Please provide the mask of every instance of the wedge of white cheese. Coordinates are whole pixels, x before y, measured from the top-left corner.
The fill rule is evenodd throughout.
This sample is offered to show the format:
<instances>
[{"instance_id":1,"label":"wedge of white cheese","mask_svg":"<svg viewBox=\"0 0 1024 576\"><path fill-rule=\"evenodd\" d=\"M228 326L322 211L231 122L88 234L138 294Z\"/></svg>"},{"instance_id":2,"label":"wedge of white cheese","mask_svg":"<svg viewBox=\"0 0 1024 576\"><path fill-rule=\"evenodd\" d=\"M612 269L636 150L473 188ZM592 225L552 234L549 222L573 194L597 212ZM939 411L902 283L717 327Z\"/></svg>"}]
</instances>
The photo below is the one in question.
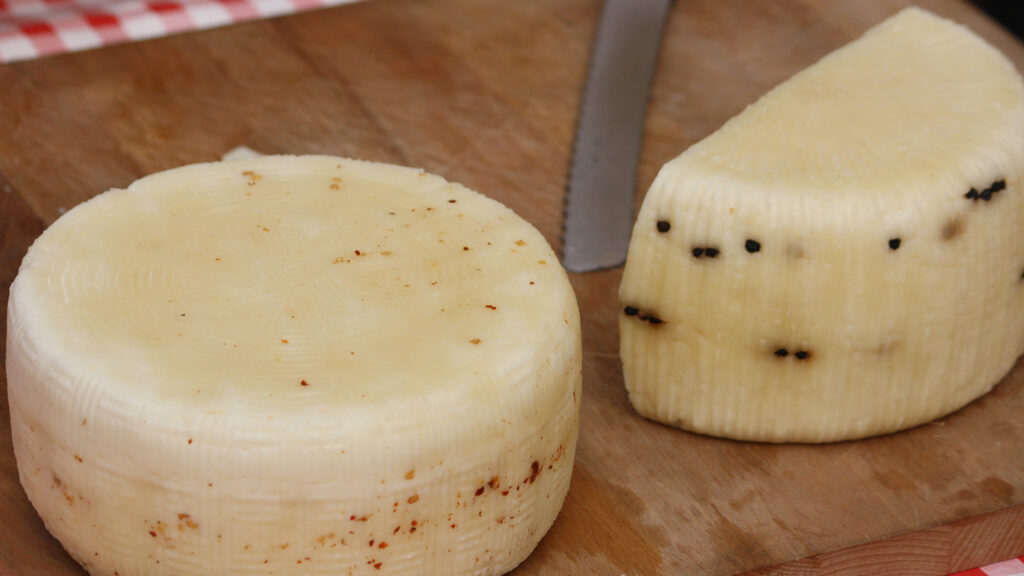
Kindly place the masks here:
<instances>
[{"instance_id":1,"label":"wedge of white cheese","mask_svg":"<svg viewBox=\"0 0 1024 576\"><path fill-rule=\"evenodd\" d=\"M501 574L524 560L552 524L568 490L578 429L581 359L578 307L565 274L542 235L503 205L458 185L413 169L339 158L278 156L190 166L145 177L124 190L106 192L62 216L32 246L11 289L8 315L7 371L14 446L22 485L48 528L92 575L331 574Z\"/></svg>"},{"instance_id":2,"label":"wedge of white cheese","mask_svg":"<svg viewBox=\"0 0 1024 576\"><path fill-rule=\"evenodd\" d=\"M1011 367L1024 348L1024 85L1009 60L965 28L918 9L907 9L774 89L716 132L664 166L646 196L635 227L621 288L621 354L627 387L635 409L649 418L703 433L750 440L818 442L855 438L906 428L945 415L987 392Z\"/></svg>"}]
</instances>

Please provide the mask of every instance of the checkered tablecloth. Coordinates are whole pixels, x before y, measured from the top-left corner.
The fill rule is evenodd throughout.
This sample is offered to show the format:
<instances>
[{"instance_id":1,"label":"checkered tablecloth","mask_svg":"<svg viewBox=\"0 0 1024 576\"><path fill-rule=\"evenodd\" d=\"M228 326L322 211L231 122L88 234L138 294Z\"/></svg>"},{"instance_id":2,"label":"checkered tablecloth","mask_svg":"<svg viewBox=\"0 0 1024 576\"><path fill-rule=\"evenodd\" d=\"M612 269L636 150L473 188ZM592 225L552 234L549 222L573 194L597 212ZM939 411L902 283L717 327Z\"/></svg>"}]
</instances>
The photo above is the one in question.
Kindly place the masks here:
<instances>
[{"instance_id":1,"label":"checkered tablecloth","mask_svg":"<svg viewBox=\"0 0 1024 576\"><path fill-rule=\"evenodd\" d=\"M953 576L1024 576L1024 556L979 568L972 569L954 574Z\"/></svg>"},{"instance_id":2,"label":"checkered tablecloth","mask_svg":"<svg viewBox=\"0 0 1024 576\"><path fill-rule=\"evenodd\" d=\"M216 27L253 19L277 16L304 10L348 3L355 0L0 0L0 63L29 59L57 53L84 50L121 42L147 39L185 31Z\"/></svg>"}]
</instances>

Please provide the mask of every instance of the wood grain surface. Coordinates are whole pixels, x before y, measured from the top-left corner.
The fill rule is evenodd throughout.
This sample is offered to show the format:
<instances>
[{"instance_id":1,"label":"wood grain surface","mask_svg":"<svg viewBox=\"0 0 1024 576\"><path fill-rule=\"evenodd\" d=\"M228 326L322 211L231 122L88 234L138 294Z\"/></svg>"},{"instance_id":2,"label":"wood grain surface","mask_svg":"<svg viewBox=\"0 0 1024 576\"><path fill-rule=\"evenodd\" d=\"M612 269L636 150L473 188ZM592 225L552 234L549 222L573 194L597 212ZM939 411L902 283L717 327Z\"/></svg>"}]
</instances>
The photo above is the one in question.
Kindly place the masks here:
<instances>
[{"instance_id":1,"label":"wood grain surface","mask_svg":"<svg viewBox=\"0 0 1024 576\"><path fill-rule=\"evenodd\" d=\"M142 175L187 163L211 160L242 143L266 153L329 153L421 167L501 200L528 220L557 248L568 159L591 41L600 7L598 0L429 0L375 0L342 7L0 67L0 295L2 299L32 238L67 209L111 187L123 187ZM570 276L583 312L584 386L581 436L570 494L556 524L515 576L554 574L860 575L942 575L1024 553L1024 364L1020 363L993 392L946 418L899 434L821 446L742 443L691 434L639 418L627 403L617 351L620 269ZM638 201L662 164L715 129L768 89L904 6L904 0L810 2L806 1L681 0L674 5L654 84L638 178ZM84 574L46 532L19 486L11 444L4 377L0 376L0 575L77 576ZM971 26L1024 69L1024 45L966 4L951 0L927 0L920 4Z\"/></svg>"}]
</instances>

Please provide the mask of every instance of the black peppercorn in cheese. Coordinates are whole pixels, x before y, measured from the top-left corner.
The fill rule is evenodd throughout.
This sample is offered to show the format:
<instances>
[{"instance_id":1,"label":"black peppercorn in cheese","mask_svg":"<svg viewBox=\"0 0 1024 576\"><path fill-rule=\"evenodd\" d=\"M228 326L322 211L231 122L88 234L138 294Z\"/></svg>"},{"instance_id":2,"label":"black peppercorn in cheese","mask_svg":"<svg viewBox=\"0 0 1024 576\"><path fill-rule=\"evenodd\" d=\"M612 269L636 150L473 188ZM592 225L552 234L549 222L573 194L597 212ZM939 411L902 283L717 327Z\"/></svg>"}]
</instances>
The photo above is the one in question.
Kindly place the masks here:
<instances>
[{"instance_id":1,"label":"black peppercorn in cheese","mask_svg":"<svg viewBox=\"0 0 1024 576\"><path fill-rule=\"evenodd\" d=\"M501 574L521 562L553 522L568 489L578 426L581 362L578 310L565 273L540 233L500 203L419 170L324 156L278 156L190 166L145 177L124 190L109 191L66 213L33 244L12 287L8 319L7 372L14 446L24 488L49 529L91 574L306 574L309 568L339 574L372 568L375 574Z\"/></svg>"},{"instance_id":2,"label":"black peppercorn in cheese","mask_svg":"<svg viewBox=\"0 0 1024 576\"><path fill-rule=\"evenodd\" d=\"M946 414L989 390L1010 368L1024 349L1024 288L1019 280L1024 244L1024 83L1009 61L966 29L918 9L907 9L771 91L715 133L665 165L646 196L635 227L620 292L626 314L621 315L621 351L625 381L634 407L645 416L695 431L751 440L821 442L866 436L906 428ZM643 314L657 314L660 326L643 321Z\"/></svg>"}]
</instances>

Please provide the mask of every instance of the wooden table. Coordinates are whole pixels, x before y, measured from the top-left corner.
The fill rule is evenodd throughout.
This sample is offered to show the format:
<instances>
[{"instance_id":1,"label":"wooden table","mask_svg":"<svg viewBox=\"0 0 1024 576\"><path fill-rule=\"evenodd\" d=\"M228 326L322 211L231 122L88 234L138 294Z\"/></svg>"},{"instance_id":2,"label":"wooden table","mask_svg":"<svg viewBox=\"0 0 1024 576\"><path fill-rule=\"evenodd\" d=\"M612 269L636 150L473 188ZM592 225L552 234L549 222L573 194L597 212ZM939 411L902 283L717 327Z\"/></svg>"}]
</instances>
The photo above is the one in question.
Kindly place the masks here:
<instances>
[{"instance_id":1,"label":"wooden table","mask_svg":"<svg viewBox=\"0 0 1024 576\"><path fill-rule=\"evenodd\" d=\"M500 199L534 224L557 248L567 165L591 41L600 7L598 0L439 0L433 1L377 0L349 6L0 67L0 300L6 300L7 289L31 240L64 211L93 195L157 170L215 158L242 143L267 153L331 153L422 167ZM553 529L515 575L556 574L833 574L942 575L1024 553L1024 365L1020 364L992 393L947 418L906 432L869 440L818 446L741 443L695 435L643 420L628 405L617 354L620 269L571 276L582 308L585 362L581 437L570 495ZM655 81L638 177L639 200L661 165L722 124L760 94L897 10L904 0L812 2L799 1L681 0L674 7ZM46 533L18 484L9 431L5 384L0 376L0 574L77 575L84 574ZM1024 46L968 5L952 0L926 0L921 4L973 27L1024 69Z\"/></svg>"}]
</instances>

